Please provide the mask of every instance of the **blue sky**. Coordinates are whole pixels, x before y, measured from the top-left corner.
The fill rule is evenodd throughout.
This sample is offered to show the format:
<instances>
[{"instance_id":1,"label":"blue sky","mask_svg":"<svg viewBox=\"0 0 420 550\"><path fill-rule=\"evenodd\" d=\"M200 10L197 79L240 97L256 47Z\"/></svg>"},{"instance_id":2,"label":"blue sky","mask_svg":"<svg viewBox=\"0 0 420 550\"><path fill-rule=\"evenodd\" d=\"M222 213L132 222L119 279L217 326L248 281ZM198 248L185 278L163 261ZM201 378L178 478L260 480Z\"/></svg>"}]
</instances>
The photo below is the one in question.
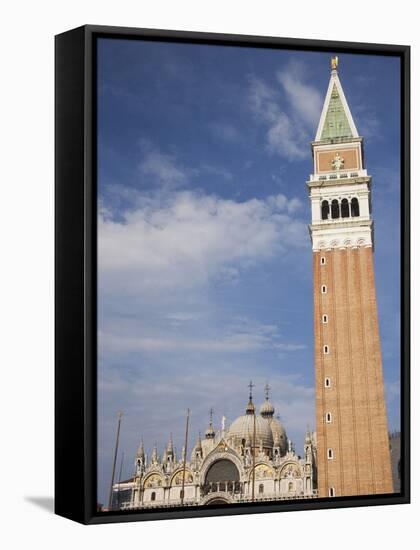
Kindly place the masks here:
<instances>
[{"instance_id":1,"label":"blue sky","mask_svg":"<svg viewBox=\"0 0 420 550\"><path fill-rule=\"evenodd\" d=\"M315 429L314 395L311 245L307 228L311 216L305 182L312 171L310 142L314 137L329 79L329 53L100 39L98 49L98 182L100 209L98 222L99 344L98 387L98 500L107 502L117 411L124 411L120 450L124 452L123 478L132 475L135 452L141 436L149 453L155 441L161 454L171 432L180 454L186 407L192 408L190 449L199 431L207 428L209 407L214 407L216 428L225 414L228 424L244 411L250 378L255 382L255 402L261 404L266 380L271 386L271 400L299 452L307 425ZM373 215L375 222L375 263L381 339L390 430L399 427L400 250L400 175L399 60L393 57L340 55L339 75L360 135L364 136L367 171L373 176Z\"/></svg>"}]
</instances>

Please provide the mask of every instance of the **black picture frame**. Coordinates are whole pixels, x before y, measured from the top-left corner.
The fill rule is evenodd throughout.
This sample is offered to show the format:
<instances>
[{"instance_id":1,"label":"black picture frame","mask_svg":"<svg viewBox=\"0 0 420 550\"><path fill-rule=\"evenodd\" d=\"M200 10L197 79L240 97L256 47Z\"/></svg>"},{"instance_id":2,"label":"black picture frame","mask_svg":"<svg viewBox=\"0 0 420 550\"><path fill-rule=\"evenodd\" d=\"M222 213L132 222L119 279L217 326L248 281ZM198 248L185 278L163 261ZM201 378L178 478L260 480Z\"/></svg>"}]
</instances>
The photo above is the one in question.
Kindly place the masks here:
<instances>
[{"instance_id":1,"label":"black picture frame","mask_svg":"<svg viewBox=\"0 0 420 550\"><path fill-rule=\"evenodd\" d=\"M55 513L65 517L86 524L243 514L410 503L410 213L410 46L205 33L86 25L57 35L55 39L55 270ZM214 506L103 513L96 510L96 427L97 423L96 366L96 268L97 237L96 232L96 40L102 37L222 45L234 45L238 47L272 48L397 56L401 59L401 179L402 183L401 272L401 493L382 496L345 497L230 505L226 507Z\"/></svg>"}]
</instances>

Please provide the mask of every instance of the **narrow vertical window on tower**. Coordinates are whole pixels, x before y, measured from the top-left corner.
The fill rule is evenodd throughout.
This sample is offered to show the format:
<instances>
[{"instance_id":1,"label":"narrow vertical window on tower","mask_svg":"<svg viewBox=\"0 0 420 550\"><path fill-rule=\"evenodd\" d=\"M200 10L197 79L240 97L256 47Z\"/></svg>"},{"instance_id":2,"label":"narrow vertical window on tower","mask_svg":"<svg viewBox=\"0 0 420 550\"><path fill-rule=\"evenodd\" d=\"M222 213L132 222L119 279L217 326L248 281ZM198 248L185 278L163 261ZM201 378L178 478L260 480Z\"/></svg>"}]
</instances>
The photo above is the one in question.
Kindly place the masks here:
<instances>
[{"instance_id":1,"label":"narrow vertical window on tower","mask_svg":"<svg viewBox=\"0 0 420 550\"><path fill-rule=\"evenodd\" d=\"M324 381L324 385L326 388L330 388L331 386L331 379L328 377L326 377Z\"/></svg>"},{"instance_id":2,"label":"narrow vertical window on tower","mask_svg":"<svg viewBox=\"0 0 420 550\"><path fill-rule=\"evenodd\" d=\"M329 487L329 497L335 497L335 488L333 487Z\"/></svg>"},{"instance_id":3,"label":"narrow vertical window on tower","mask_svg":"<svg viewBox=\"0 0 420 550\"><path fill-rule=\"evenodd\" d=\"M331 208L331 215L332 219L337 219L340 217L339 204L337 199L335 199L332 201Z\"/></svg>"},{"instance_id":4,"label":"narrow vertical window on tower","mask_svg":"<svg viewBox=\"0 0 420 550\"><path fill-rule=\"evenodd\" d=\"M322 202L321 209L321 216L322 220L326 220L329 219L329 214L330 210L329 208L329 204L327 200L323 200Z\"/></svg>"},{"instance_id":5,"label":"narrow vertical window on tower","mask_svg":"<svg viewBox=\"0 0 420 550\"><path fill-rule=\"evenodd\" d=\"M324 345L324 354L329 354L329 347L328 345Z\"/></svg>"},{"instance_id":6,"label":"narrow vertical window on tower","mask_svg":"<svg viewBox=\"0 0 420 550\"><path fill-rule=\"evenodd\" d=\"M349 213L349 204L348 199L344 198L341 202L341 217L344 218L348 218L350 214Z\"/></svg>"},{"instance_id":7,"label":"narrow vertical window on tower","mask_svg":"<svg viewBox=\"0 0 420 550\"><path fill-rule=\"evenodd\" d=\"M328 322L328 316L329 315L325 314L322 316L322 320L323 324L327 324Z\"/></svg>"},{"instance_id":8,"label":"narrow vertical window on tower","mask_svg":"<svg viewBox=\"0 0 420 550\"><path fill-rule=\"evenodd\" d=\"M321 288L321 293L326 294L327 292L327 287L326 285L322 285Z\"/></svg>"},{"instance_id":9,"label":"narrow vertical window on tower","mask_svg":"<svg viewBox=\"0 0 420 550\"><path fill-rule=\"evenodd\" d=\"M320 260L320 263L321 265L325 265L326 263L326 259L323 255Z\"/></svg>"},{"instance_id":10,"label":"narrow vertical window on tower","mask_svg":"<svg viewBox=\"0 0 420 550\"><path fill-rule=\"evenodd\" d=\"M359 209L359 203L357 198L355 197L354 196L351 200L351 216L354 217L359 217L360 214Z\"/></svg>"},{"instance_id":11,"label":"narrow vertical window on tower","mask_svg":"<svg viewBox=\"0 0 420 550\"><path fill-rule=\"evenodd\" d=\"M332 460L334 457L334 453L332 448L328 448L327 451L327 456L328 460Z\"/></svg>"},{"instance_id":12,"label":"narrow vertical window on tower","mask_svg":"<svg viewBox=\"0 0 420 550\"><path fill-rule=\"evenodd\" d=\"M331 412L327 412L325 416L326 423L332 423L332 416Z\"/></svg>"}]
</instances>

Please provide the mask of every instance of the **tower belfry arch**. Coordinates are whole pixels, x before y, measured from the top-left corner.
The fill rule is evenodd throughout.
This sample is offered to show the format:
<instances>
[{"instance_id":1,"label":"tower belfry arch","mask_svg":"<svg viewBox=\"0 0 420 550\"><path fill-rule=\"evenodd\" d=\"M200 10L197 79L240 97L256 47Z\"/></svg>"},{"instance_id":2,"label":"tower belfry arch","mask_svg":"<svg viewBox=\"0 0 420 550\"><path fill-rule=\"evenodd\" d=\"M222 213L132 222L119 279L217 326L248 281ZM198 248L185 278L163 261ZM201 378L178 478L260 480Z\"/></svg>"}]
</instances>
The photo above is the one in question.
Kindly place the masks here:
<instances>
[{"instance_id":1,"label":"tower belfry arch","mask_svg":"<svg viewBox=\"0 0 420 550\"><path fill-rule=\"evenodd\" d=\"M364 165L363 139L358 133L338 75L338 57L331 61L331 75L315 139L312 145L314 167L308 185L312 217L310 231L313 252L314 342L317 428L318 488L320 497L348 495L382 494L393 492L392 483L376 298L373 256L373 222L370 205L371 179Z\"/></svg>"}]
</instances>

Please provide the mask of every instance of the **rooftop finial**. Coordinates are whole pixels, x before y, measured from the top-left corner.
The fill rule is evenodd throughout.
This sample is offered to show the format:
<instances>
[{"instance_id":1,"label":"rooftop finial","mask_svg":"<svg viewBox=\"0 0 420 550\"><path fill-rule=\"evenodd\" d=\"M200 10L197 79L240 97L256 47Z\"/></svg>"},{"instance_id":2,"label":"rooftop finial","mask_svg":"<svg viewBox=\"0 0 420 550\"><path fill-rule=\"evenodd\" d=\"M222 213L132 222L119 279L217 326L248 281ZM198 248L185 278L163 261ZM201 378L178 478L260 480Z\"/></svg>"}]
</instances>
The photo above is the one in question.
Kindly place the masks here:
<instances>
[{"instance_id":1,"label":"rooftop finial","mask_svg":"<svg viewBox=\"0 0 420 550\"><path fill-rule=\"evenodd\" d=\"M215 436L215 432L213 426L213 412L214 412L213 408L210 408L209 415L209 426L205 433L206 440L207 439L213 439Z\"/></svg>"},{"instance_id":2,"label":"rooftop finial","mask_svg":"<svg viewBox=\"0 0 420 550\"><path fill-rule=\"evenodd\" d=\"M269 398L269 392L271 388L270 387L267 381L264 388L265 394L265 398L268 402Z\"/></svg>"},{"instance_id":3,"label":"rooftop finial","mask_svg":"<svg viewBox=\"0 0 420 550\"><path fill-rule=\"evenodd\" d=\"M250 391L249 394L249 400L252 401L252 390L254 386L253 382L251 381L253 380L251 380L248 385Z\"/></svg>"},{"instance_id":4,"label":"rooftop finial","mask_svg":"<svg viewBox=\"0 0 420 550\"><path fill-rule=\"evenodd\" d=\"M335 56L331 58L331 69L332 71L336 71L338 66L338 56Z\"/></svg>"}]
</instances>

